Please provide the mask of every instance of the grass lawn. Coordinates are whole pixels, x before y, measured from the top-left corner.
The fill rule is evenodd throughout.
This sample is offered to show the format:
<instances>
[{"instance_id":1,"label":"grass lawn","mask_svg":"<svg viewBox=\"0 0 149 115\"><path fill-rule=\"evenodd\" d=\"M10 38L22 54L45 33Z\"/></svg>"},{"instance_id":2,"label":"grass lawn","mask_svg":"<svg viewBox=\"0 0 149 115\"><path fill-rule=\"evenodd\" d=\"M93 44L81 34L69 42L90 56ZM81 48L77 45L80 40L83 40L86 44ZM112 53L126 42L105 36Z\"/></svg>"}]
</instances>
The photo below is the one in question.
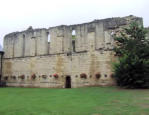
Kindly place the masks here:
<instances>
[{"instance_id":1,"label":"grass lawn","mask_svg":"<svg viewBox=\"0 0 149 115\"><path fill-rule=\"evenodd\" d=\"M59 89L37 88L0 88L0 115L149 115L149 90L128 90L120 89L113 87L90 87L88 88L64 89Z\"/></svg>"}]
</instances>

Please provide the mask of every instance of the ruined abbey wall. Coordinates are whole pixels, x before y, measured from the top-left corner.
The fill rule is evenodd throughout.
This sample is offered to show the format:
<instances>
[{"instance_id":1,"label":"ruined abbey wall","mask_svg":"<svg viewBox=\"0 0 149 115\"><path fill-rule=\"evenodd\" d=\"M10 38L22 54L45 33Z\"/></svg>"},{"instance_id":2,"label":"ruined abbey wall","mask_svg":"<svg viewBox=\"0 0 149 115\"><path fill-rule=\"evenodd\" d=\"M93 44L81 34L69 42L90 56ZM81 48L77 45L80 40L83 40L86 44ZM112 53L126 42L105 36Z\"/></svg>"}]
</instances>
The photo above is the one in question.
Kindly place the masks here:
<instances>
[{"instance_id":1,"label":"ruined abbey wall","mask_svg":"<svg viewBox=\"0 0 149 115\"><path fill-rule=\"evenodd\" d=\"M121 18L112 18L100 20L94 20L93 22L69 26L65 25L54 27L47 29L32 29L31 27L24 31L20 32L11 33L5 36L4 41L4 50L5 52L3 64L3 77L6 81L8 86L13 86L36 87L59 87L64 88L66 84L66 77L70 76L71 80L71 87L76 87L104 85L114 85L115 83L112 77L112 63L116 58L112 50L115 43L112 36L114 34L118 34L122 29L124 27L128 26L132 21L136 21L142 25L142 18L131 16ZM80 76L80 74L85 74L86 76L85 78ZM75 30L75 36L71 34ZM54 74L59 75L55 78ZM50 34L50 43L48 37ZM36 76L33 80L33 75Z\"/></svg>"}]
</instances>

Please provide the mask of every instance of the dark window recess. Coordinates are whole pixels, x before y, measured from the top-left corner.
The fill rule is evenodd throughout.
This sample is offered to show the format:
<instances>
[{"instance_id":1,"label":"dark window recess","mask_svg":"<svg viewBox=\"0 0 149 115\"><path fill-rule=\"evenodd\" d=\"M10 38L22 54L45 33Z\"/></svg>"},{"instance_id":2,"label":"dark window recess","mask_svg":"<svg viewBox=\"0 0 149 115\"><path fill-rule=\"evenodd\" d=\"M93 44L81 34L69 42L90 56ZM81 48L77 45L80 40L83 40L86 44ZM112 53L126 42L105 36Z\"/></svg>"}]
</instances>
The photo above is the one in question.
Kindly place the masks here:
<instances>
[{"instance_id":1,"label":"dark window recess","mask_svg":"<svg viewBox=\"0 0 149 115\"><path fill-rule=\"evenodd\" d=\"M73 52L75 52L75 40L72 40L72 44Z\"/></svg>"},{"instance_id":2,"label":"dark window recess","mask_svg":"<svg viewBox=\"0 0 149 115\"><path fill-rule=\"evenodd\" d=\"M23 38L25 38L25 35L23 33Z\"/></svg>"},{"instance_id":3,"label":"dark window recess","mask_svg":"<svg viewBox=\"0 0 149 115\"><path fill-rule=\"evenodd\" d=\"M8 77L4 77L4 80L8 80Z\"/></svg>"},{"instance_id":4,"label":"dark window recess","mask_svg":"<svg viewBox=\"0 0 149 115\"><path fill-rule=\"evenodd\" d=\"M69 52L68 51L67 56L71 56L72 54L73 53Z\"/></svg>"},{"instance_id":5,"label":"dark window recess","mask_svg":"<svg viewBox=\"0 0 149 115\"><path fill-rule=\"evenodd\" d=\"M25 52L25 35L23 33L23 48L22 55L24 58Z\"/></svg>"}]
</instances>

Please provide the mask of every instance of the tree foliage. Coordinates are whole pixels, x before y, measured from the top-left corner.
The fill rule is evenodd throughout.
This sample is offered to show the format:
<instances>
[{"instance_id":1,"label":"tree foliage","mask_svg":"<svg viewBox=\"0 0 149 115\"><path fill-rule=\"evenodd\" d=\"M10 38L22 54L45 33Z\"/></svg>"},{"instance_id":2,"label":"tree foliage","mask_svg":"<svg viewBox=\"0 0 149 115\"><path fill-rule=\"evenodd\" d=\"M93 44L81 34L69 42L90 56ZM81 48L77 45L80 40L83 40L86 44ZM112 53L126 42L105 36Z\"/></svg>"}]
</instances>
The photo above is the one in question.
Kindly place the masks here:
<instances>
[{"instance_id":1,"label":"tree foliage","mask_svg":"<svg viewBox=\"0 0 149 115\"><path fill-rule=\"evenodd\" d=\"M123 32L121 32L119 37L115 37L117 44L114 49L114 50L119 57L119 61L118 62L114 64L114 68L115 76L118 86L119 86L127 88L149 88L149 41L146 37L146 33L147 33L146 29L142 26L138 25L138 24L134 22L128 27L130 28L125 28Z\"/></svg>"}]
</instances>

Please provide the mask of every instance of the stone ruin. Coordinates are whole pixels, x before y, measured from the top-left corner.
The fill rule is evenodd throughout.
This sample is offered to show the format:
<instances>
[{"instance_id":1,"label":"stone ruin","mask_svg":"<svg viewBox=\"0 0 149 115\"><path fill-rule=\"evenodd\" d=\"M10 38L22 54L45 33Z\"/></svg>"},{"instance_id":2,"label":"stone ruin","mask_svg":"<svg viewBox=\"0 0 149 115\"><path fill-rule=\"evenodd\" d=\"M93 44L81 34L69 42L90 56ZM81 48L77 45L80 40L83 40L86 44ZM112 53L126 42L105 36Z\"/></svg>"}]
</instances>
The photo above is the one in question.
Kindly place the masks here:
<instances>
[{"instance_id":1,"label":"stone ruin","mask_svg":"<svg viewBox=\"0 0 149 115\"><path fill-rule=\"evenodd\" d=\"M112 36L119 33L123 28L128 26L133 20L140 24L143 24L142 18L133 16L122 17L124 18L118 17L92 21L92 22L74 25L64 25L53 27L48 28L34 29L30 26L26 31L10 33L4 37L4 51L5 53L3 61L3 77L2 79L6 81L8 86L31 87L38 87L61 88L72 88L88 86L108 86L115 85L115 82L113 78L112 63L116 58L113 51L114 41Z\"/></svg>"}]
</instances>

